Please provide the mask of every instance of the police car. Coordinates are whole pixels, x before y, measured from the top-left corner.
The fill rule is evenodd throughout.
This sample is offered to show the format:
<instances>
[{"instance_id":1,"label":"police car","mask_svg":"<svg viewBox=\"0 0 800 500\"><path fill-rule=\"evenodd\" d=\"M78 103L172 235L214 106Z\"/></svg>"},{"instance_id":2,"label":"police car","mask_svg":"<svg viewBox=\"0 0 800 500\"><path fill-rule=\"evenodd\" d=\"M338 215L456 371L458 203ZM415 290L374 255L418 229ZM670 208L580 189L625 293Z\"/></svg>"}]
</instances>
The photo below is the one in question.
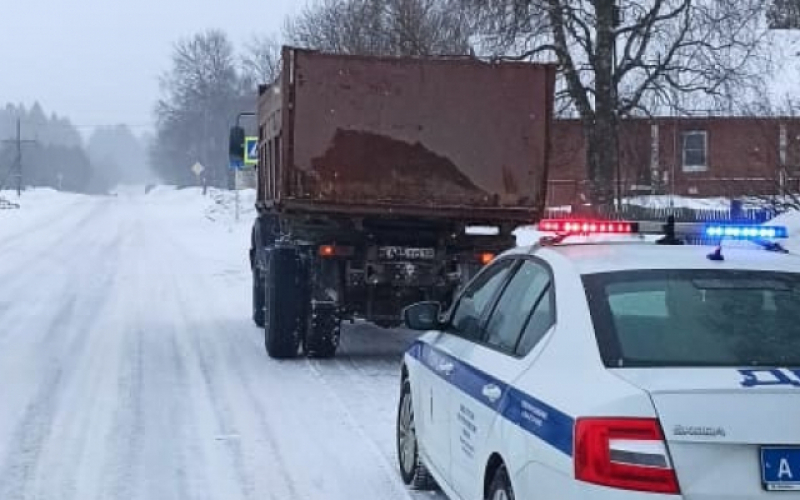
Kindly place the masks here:
<instances>
[{"instance_id":1,"label":"police car","mask_svg":"<svg viewBox=\"0 0 800 500\"><path fill-rule=\"evenodd\" d=\"M667 224L665 235L656 242L641 235L645 223L573 221L542 221L539 228L555 233L532 247L515 249L498 257L471 281L447 312L434 303L418 303L403 311L407 327L427 332L405 353L402 368L402 387L397 418L397 453L403 481L418 490L438 485L452 499L475 500L537 499L548 500L638 499L800 499L800 257L787 253L772 239L786 235L785 227L720 225L704 227ZM714 238L716 247L681 245L687 234ZM590 233L628 233L632 236L610 237L598 243Z\"/></svg>"}]
</instances>

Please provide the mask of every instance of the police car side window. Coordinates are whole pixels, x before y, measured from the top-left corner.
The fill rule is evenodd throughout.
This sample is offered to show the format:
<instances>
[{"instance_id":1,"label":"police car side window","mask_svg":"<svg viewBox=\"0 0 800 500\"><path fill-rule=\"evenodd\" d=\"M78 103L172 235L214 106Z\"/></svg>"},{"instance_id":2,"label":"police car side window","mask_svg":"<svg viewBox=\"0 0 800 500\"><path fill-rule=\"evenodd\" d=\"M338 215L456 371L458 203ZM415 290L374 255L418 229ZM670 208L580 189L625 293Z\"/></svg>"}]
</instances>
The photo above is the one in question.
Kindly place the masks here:
<instances>
[{"instance_id":1,"label":"police car side window","mask_svg":"<svg viewBox=\"0 0 800 500\"><path fill-rule=\"evenodd\" d=\"M549 285L550 279L548 271L542 265L530 260L526 260L509 282L499 299L486 327L486 343L508 353L514 353L522 335L523 329L538 302Z\"/></svg>"},{"instance_id":2,"label":"police car side window","mask_svg":"<svg viewBox=\"0 0 800 500\"><path fill-rule=\"evenodd\" d=\"M455 308L451 321L451 331L471 340L478 340L481 336L481 319L505 280L515 261L508 259L496 263L479 275L473 282L468 285Z\"/></svg>"},{"instance_id":3,"label":"police car side window","mask_svg":"<svg viewBox=\"0 0 800 500\"><path fill-rule=\"evenodd\" d=\"M535 347L555 323L555 309L553 288L551 282L548 282L547 286L542 295L529 319L516 350L516 354L520 356L525 356Z\"/></svg>"}]
</instances>

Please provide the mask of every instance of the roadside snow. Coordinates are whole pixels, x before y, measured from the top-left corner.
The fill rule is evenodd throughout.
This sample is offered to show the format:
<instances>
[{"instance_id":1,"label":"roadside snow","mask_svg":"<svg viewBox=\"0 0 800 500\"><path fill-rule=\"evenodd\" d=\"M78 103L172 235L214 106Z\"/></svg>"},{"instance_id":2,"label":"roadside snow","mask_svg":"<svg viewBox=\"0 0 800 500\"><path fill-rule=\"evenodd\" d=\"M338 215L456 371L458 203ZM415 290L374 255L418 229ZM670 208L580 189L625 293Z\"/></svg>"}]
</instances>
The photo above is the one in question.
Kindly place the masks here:
<instances>
[{"instance_id":1,"label":"roadside snow","mask_svg":"<svg viewBox=\"0 0 800 500\"><path fill-rule=\"evenodd\" d=\"M780 242L784 247L791 252L800 254L800 211L793 210L784 213L776 217L767 223L770 225L784 226L787 228L788 236L787 240Z\"/></svg>"},{"instance_id":2,"label":"roadside snow","mask_svg":"<svg viewBox=\"0 0 800 500\"><path fill-rule=\"evenodd\" d=\"M730 200L726 198L696 198L680 196L660 195L654 195L650 196L643 196L633 197L625 199L625 203L627 204L650 208L682 208L695 209L728 210L730 207Z\"/></svg>"}]
</instances>

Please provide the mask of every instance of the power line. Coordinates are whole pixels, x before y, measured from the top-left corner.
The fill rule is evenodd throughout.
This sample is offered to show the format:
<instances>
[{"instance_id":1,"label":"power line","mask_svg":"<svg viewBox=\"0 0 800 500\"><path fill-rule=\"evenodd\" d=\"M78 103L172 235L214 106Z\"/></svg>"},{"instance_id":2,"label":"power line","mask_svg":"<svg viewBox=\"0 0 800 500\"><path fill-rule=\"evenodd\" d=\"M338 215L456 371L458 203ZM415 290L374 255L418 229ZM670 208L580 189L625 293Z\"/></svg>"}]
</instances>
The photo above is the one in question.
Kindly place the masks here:
<instances>
[{"instance_id":1,"label":"power line","mask_svg":"<svg viewBox=\"0 0 800 500\"><path fill-rule=\"evenodd\" d=\"M118 122L120 123L90 124L71 124L73 128L80 129L113 128L119 126L124 126L133 129L155 128L157 124L156 122L148 122L132 123Z\"/></svg>"}]
</instances>

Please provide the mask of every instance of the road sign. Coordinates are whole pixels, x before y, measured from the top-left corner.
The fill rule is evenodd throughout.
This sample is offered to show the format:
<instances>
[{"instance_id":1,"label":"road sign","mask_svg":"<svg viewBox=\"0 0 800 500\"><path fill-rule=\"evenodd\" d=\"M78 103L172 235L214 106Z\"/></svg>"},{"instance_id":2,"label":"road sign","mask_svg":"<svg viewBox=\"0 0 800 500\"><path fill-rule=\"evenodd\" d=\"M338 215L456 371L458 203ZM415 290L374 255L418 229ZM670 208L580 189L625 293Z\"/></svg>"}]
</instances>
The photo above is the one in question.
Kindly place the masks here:
<instances>
[{"instance_id":1,"label":"road sign","mask_svg":"<svg viewBox=\"0 0 800 500\"><path fill-rule=\"evenodd\" d=\"M258 160L258 137L245 137L245 153L244 164L247 166L253 166L257 164Z\"/></svg>"},{"instance_id":2,"label":"road sign","mask_svg":"<svg viewBox=\"0 0 800 500\"><path fill-rule=\"evenodd\" d=\"M191 167L192 172L198 177L202 174L205 169L203 165L198 162Z\"/></svg>"}]
</instances>

